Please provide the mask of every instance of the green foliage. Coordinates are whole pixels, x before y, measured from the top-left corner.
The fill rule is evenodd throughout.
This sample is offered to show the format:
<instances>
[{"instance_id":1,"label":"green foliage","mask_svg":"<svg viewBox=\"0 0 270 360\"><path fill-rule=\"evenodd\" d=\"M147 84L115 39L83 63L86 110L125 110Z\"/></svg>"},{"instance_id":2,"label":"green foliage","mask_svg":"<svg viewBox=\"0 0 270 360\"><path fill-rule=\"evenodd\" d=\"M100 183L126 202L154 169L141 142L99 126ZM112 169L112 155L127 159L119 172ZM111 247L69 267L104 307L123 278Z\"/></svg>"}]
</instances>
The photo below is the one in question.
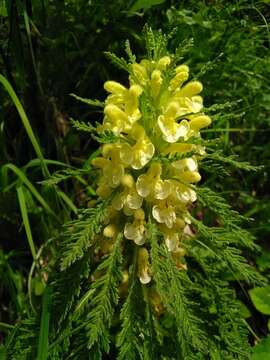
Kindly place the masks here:
<instances>
[{"instance_id":1,"label":"green foliage","mask_svg":"<svg viewBox=\"0 0 270 360\"><path fill-rule=\"evenodd\" d=\"M74 127L75 128L80 131L87 132L91 133L92 138L96 140L97 142L102 143L113 143L119 140L119 136L115 135L112 131L108 130L101 132L103 133L97 132L97 126L100 124L96 123L96 128L92 124L88 123L81 122L77 120L72 120L71 122ZM97 133L97 135L96 135L92 133Z\"/></svg>"},{"instance_id":2,"label":"green foliage","mask_svg":"<svg viewBox=\"0 0 270 360\"><path fill-rule=\"evenodd\" d=\"M103 201L94 208L86 209L82 211L77 220L73 220L65 225L65 232L63 233L63 237L61 245L63 250L62 249L61 262L61 270L64 270L77 260L83 257L87 249L94 244L95 235L99 234L104 221L106 218L106 205Z\"/></svg>"},{"instance_id":3,"label":"green foliage","mask_svg":"<svg viewBox=\"0 0 270 360\"><path fill-rule=\"evenodd\" d=\"M87 322L86 327L88 338L88 347L91 348L94 344L102 351L109 352L109 347L110 339L109 330L111 325L114 312L119 299L118 292L118 286L121 279L121 266L122 260L121 247L122 235L118 235L110 255L100 264L96 270L97 276L101 273L101 277L98 277L93 286L95 292L91 302L92 306L91 311L87 317Z\"/></svg>"},{"instance_id":4,"label":"green foliage","mask_svg":"<svg viewBox=\"0 0 270 360\"><path fill-rule=\"evenodd\" d=\"M149 227L149 231L151 235L151 260L153 268L154 279L158 290L164 303L168 310L175 318L175 324L177 331L177 343L179 343L181 351L181 356L186 359L191 358L191 354L195 351L205 353L206 349L206 337L204 333L200 328L201 321L194 314L192 310L192 304L191 300L187 298L188 290L191 284L189 279L184 272L179 272L172 260L169 253L164 244L158 244L158 236L157 231L152 224Z\"/></svg>"},{"instance_id":5,"label":"green foliage","mask_svg":"<svg viewBox=\"0 0 270 360\"><path fill-rule=\"evenodd\" d=\"M263 359L267 360L270 359L270 338L268 335L268 337L264 339L259 343L255 346L251 357L251 360L259 360Z\"/></svg>"},{"instance_id":6,"label":"green foliage","mask_svg":"<svg viewBox=\"0 0 270 360\"><path fill-rule=\"evenodd\" d=\"M140 322L138 316L137 305L139 301L139 286L135 271L136 271L135 265L133 265L132 273L131 278L132 282L129 289L128 295L122 307L120 315L120 319L122 322L122 329L118 335L117 342L117 347L119 348L119 352L118 359L121 360L128 358L132 360L138 359L142 357L143 350L138 335L140 331Z\"/></svg>"},{"instance_id":7,"label":"green foliage","mask_svg":"<svg viewBox=\"0 0 270 360\"><path fill-rule=\"evenodd\" d=\"M249 291L249 294L253 303L257 310L266 315L270 315L270 301L269 297L270 291L270 286L265 286L267 287L260 287L254 288Z\"/></svg>"}]
</instances>

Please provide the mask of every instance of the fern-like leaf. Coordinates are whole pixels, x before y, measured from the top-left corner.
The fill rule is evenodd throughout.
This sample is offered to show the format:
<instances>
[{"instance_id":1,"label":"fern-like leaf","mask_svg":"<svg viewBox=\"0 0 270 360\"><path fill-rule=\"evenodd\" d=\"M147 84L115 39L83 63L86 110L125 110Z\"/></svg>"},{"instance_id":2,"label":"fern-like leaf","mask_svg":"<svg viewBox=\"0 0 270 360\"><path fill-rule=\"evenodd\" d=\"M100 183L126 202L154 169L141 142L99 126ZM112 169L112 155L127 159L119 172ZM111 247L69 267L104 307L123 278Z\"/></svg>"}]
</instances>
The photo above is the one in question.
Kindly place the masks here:
<instances>
[{"instance_id":1,"label":"fern-like leaf","mask_svg":"<svg viewBox=\"0 0 270 360\"><path fill-rule=\"evenodd\" d=\"M106 207L104 201L94 208L87 209L82 212L78 219L70 222L65 225L66 230L64 234L64 238L62 248L61 270L64 270L77 260L83 257L87 249L93 244L95 235L99 234L103 223L106 218Z\"/></svg>"},{"instance_id":2,"label":"fern-like leaf","mask_svg":"<svg viewBox=\"0 0 270 360\"><path fill-rule=\"evenodd\" d=\"M119 234L115 242L111 253L98 267L96 271L97 274L102 274L101 277L94 281L92 288L96 290L91 302L92 308L88 315L87 323L88 347L90 348L96 344L99 344L100 348L106 352L110 351L109 350L110 339L109 332L115 308L118 302L118 286L122 276L121 271L122 257L121 248L122 234Z\"/></svg>"}]
</instances>

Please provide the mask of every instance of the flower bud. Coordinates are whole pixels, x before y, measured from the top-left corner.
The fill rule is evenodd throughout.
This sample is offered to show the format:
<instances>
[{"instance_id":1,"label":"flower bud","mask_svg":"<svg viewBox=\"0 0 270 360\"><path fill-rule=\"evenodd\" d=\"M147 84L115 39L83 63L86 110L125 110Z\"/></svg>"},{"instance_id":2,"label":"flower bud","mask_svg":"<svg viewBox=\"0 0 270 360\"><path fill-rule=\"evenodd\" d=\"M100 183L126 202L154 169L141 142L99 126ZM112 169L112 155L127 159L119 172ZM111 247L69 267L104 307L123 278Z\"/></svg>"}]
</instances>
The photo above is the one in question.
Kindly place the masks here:
<instances>
[{"instance_id":1,"label":"flower bud","mask_svg":"<svg viewBox=\"0 0 270 360\"><path fill-rule=\"evenodd\" d=\"M160 70L165 70L167 66L171 63L171 60L169 56L165 56L163 57L159 60L157 65Z\"/></svg>"},{"instance_id":2,"label":"flower bud","mask_svg":"<svg viewBox=\"0 0 270 360\"><path fill-rule=\"evenodd\" d=\"M202 91L203 87L201 83L198 81L192 81L188 83L180 90L179 95L189 97L191 97L198 94Z\"/></svg>"},{"instance_id":3,"label":"flower bud","mask_svg":"<svg viewBox=\"0 0 270 360\"><path fill-rule=\"evenodd\" d=\"M104 83L104 89L108 92L115 94L117 94L124 95L127 91L127 90L124 86L119 83L115 81L108 81Z\"/></svg>"},{"instance_id":4,"label":"flower bud","mask_svg":"<svg viewBox=\"0 0 270 360\"><path fill-rule=\"evenodd\" d=\"M140 248L138 252L138 275L141 283L143 284L147 284L151 281L150 270L149 259L149 255L147 249L143 247L144 248Z\"/></svg>"},{"instance_id":5,"label":"flower bud","mask_svg":"<svg viewBox=\"0 0 270 360\"><path fill-rule=\"evenodd\" d=\"M103 234L105 237L112 238L114 237L116 233L116 229L115 225L109 224L111 225L106 226L103 231Z\"/></svg>"},{"instance_id":6,"label":"flower bud","mask_svg":"<svg viewBox=\"0 0 270 360\"><path fill-rule=\"evenodd\" d=\"M209 116L203 115L202 116L198 116L194 118L190 121L190 126L192 130L199 130L210 125L211 123L211 118Z\"/></svg>"}]
</instances>

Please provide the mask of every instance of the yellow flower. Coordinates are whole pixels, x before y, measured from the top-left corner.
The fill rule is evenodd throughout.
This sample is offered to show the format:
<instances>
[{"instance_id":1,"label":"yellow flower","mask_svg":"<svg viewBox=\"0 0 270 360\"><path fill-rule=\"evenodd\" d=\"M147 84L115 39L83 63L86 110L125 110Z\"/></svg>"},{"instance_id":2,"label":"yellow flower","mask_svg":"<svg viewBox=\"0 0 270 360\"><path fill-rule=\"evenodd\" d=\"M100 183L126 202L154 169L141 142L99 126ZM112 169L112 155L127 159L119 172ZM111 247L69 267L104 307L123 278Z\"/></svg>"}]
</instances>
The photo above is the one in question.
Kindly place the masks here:
<instances>
[{"instance_id":1,"label":"yellow flower","mask_svg":"<svg viewBox=\"0 0 270 360\"><path fill-rule=\"evenodd\" d=\"M146 135L144 130L142 126L136 124L133 128L131 133L130 134L131 138L136 141L135 145L132 148L133 159L131 165L132 169L140 169L144 167L151 159L153 156L155 152L155 147Z\"/></svg>"},{"instance_id":2,"label":"yellow flower","mask_svg":"<svg viewBox=\"0 0 270 360\"><path fill-rule=\"evenodd\" d=\"M163 199L167 198L170 194L172 189L170 180L163 181L160 177L162 169L160 163L153 163L146 174L140 175L137 180L136 185L137 192L143 197L147 197L149 196L155 199Z\"/></svg>"},{"instance_id":3,"label":"yellow flower","mask_svg":"<svg viewBox=\"0 0 270 360\"><path fill-rule=\"evenodd\" d=\"M133 85L128 89L122 85L114 81L107 81L104 85L105 90L111 93L106 100L106 108L105 106L106 111L109 115L109 117L113 117L113 111L119 111L109 107L109 111L107 106L111 105L116 106L122 110L127 117L123 118L127 123L131 124L139 120L141 115L139 108L138 109L139 103L139 97L143 91L140 85ZM123 116L123 114L120 115Z\"/></svg>"},{"instance_id":4,"label":"yellow flower","mask_svg":"<svg viewBox=\"0 0 270 360\"><path fill-rule=\"evenodd\" d=\"M161 230L164 235L165 244L170 252L174 251L178 247L186 224L184 220L180 218L176 218L175 222L172 228L169 228L163 225L159 225L160 230Z\"/></svg>"},{"instance_id":5,"label":"yellow flower","mask_svg":"<svg viewBox=\"0 0 270 360\"><path fill-rule=\"evenodd\" d=\"M126 238L134 241L137 245L141 245L145 243L145 237L144 235L145 231L144 222L145 216L144 212L141 208L134 211L134 219L133 223L126 223L124 229L124 234Z\"/></svg>"},{"instance_id":6,"label":"yellow flower","mask_svg":"<svg viewBox=\"0 0 270 360\"><path fill-rule=\"evenodd\" d=\"M171 60L169 56L166 56L162 57L162 58L158 60L157 64L157 68L160 70L165 70L167 67L171 62Z\"/></svg>"},{"instance_id":7,"label":"yellow flower","mask_svg":"<svg viewBox=\"0 0 270 360\"><path fill-rule=\"evenodd\" d=\"M112 201L112 205L114 209L119 210L124 209L124 211L126 215L130 215L132 214L134 209L135 210L141 208L143 202L143 198L139 195L134 187L128 188L130 187L126 187L123 192L117 193L114 197Z\"/></svg>"},{"instance_id":8,"label":"yellow flower","mask_svg":"<svg viewBox=\"0 0 270 360\"><path fill-rule=\"evenodd\" d=\"M107 144L103 146L102 153L103 157L97 157L92 161L92 165L96 167L101 168L103 172L103 176L108 185L112 187L118 187L124 174L125 168L127 166L131 163L132 159L132 152L129 145L124 143L118 143L120 144L114 143L116 144Z\"/></svg>"},{"instance_id":9,"label":"yellow flower","mask_svg":"<svg viewBox=\"0 0 270 360\"><path fill-rule=\"evenodd\" d=\"M152 209L152 214L155 220L159 223L164 223L168 228L172 228L176 220L176 217L175 208L170 201L162 200L157 203L159 204L154 205Z\"/></svg>"},{"instance_id":10,"label":"yellow flower","mask_svg":"<svg viewBox=\"0 0 270 360\"><path fill-rule=\"evenodd\" d=\"M176 122L176 117L177 117L180 110L179 104L175 101L170 103L165 112L164 115L160 115L158 118L158 124L161 131L163 135L164 140L170 143L174 143L175 142L181 137L181 138L185 138L188 133L190 128L189 124L187 120L182 120L180 123Z\"/></svg>"},{"instance_id":11,"label":"yellow flower","mask_svg":"<svg viewBox=\"0 0 270 360\"><path fill-rule=\"evenodd\" d=\"M201 177L197 170L198 168L197 162L196 162L195 158L187 158L182 160L174 161L172 164L173 173L174 177L178 178L181 182L186 183L195 183L200 181Z\"/></svg>"},{"instance_id":12,"label":"yellow flower","mask_svg":"<svg viewBox=\"0 0 270 360\"><path fill-rule=\"evenodd\" d=\"M126 238L132 240L138 245L143 245L145 242L145 238L144 236L145 228L144 226L140 221L136 220L132 223L126 223L124 229L124 234Z\"/></svg>"},{"instance_id":13,"label":"yellow flower","mask_svg":"<svg viewBox=\"0 0 270 360\"><path fill-rule=\"evenodd\" d=\"M180 65L182 66L178 66L175 70L176 74L172 80L170 82L169 90L172 91L173 91L180 87L188 78L189 74L189 70L188 66L184 65Z\"/></svg>"}]
</instances>

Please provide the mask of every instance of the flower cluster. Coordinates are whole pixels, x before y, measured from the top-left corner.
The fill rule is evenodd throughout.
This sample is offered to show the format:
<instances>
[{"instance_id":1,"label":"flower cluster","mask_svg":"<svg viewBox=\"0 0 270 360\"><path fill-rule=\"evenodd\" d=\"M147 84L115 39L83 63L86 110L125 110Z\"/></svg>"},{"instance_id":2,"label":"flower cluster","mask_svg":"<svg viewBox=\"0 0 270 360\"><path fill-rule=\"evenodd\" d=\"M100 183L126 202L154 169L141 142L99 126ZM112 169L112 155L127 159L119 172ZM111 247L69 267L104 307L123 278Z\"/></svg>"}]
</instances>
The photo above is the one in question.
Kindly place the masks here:
<instances>
[{"instance_id":1,"label":"flower cluster","mask_svg":"<svg viewBox=\"0 0 270 360\"><path fill-rule=\"evenodd\" d=\"M111 131L118 137L116 142L102 146L101 155L93 160L92 164L101 171L97 184L97 194L104 199L111 199L108 223L103 231L104 237L114 239L119 231L123 232L126 239L130 240L139 246L138 259L138 275L142 283L151 282L151 273L149 263L147 245L147 220L155 221L176 264L181 270L186 268L184 260L185 250L182 245L182 241L189 233L189 205L196 201L196 193L192 185L200 181L201 177L198 171L198 162L204 154L204 148L195 141L200 135L200 130L211 123L211 119L203 113L203 99L199 94L202 90L202 84L197 81L188 81L189 69L187 65L174 66L171 57L165 56L156 61L146 60L131 64L129 87L126 87L115 81L107 81L103 86L109 94L105 102L103 123L98 127L97 132Z\"/></svg>"}]
</instances>

